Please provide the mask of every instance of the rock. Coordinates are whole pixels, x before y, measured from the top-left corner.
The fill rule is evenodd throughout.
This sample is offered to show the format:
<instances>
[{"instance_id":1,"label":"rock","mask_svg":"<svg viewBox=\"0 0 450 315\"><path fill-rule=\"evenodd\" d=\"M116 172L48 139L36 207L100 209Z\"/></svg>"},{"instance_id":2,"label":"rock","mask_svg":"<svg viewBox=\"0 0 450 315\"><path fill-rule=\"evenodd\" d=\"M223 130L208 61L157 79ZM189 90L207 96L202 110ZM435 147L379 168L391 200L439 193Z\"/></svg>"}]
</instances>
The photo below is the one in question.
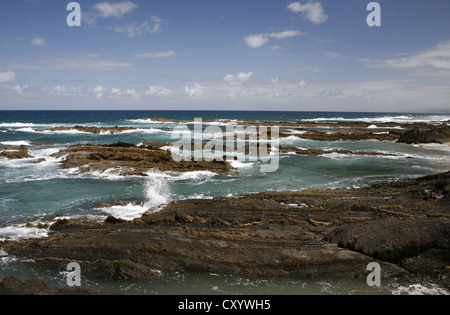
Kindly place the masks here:
<instances>
[{"instance_id":1,"label":"rock","mask_svg":"<svg viewBox=\"0 0 450 315\"><path fill-rule=\"evenodd\" d=\"M36 130L41 132L44 131L56 132L61 131L71 131L73 130L95 134L103 134L101 133L110 134L116 134L127 131L131 131L136 130L136 128L128 127L98 127L78 126L70 127L58 126L60 127L48 128L50 129Z\"/></svg>"},{"instance_id":2,"label":"rock","mask_svg":"<svg viewBox=\"0 0 450 315\"><path fill-rule=\"evenodd\" d=\"M10 159L19 159L30 158L34 157L30 155L26 146L23 145L18 147L11 146L4 148L0 153L0 157L4 157Z\"/></svg>"},{"instance_id":3,"label":"rock","mask_svg":"<svg viewBox=\"0 0 450 315\"><path fill-rule=\"evenodd\" d=\"M447 124L443 124L439 126L432 126L428 129L423 129L415 128L407 132L398 139L398 143L414 144L423 143L439 143L443 144L450 141L450 128Z\"/></svg>"},{"instance_id":4,"label":"rock","mask_svg":"<svg viewBox=\"0 0 450 315\"><path fill-rule=\"evenodd\" d=\"M51 156L56 157L67 156L62 160L61 165L66 168L78 168L82 173L87 172L98 171L103 172L110 169L120 169L120 175L125 176L129 175L142 176L146 176L149 170L154 169L161 171L188 172L193 171L210 171L222 175L227 175L235 169L227 161L208 161L204 159L201 161L194 161L191 157L191 161L175 161L171 153L167 151L159 149L150 149L146 147L138 147L133 144L118 142L120 143L109 145L76 145Z\"/></svg>"},{"instance_id":5,"label":"rock","mask_svg":"<svg viewBox=\"0 0 450 315\"><path fill-rule=\"evenodd\" d=\"M33 164L38 164L46 161L46 159L44 158L38 158L40 159L30 162Z\"/></svg>"},{"instance_id":6,"label":"rock","mask_svg":"<svg viewBox=\"0 0 450 315\"><path fill-rule=\"evenodd\" d=\"M394 154L388 154L379 152L363 151L354 151L338 149L330 150L317 149L307 148L300 148L292 146L280 145L279 147L280 153L285 154L289 152L297 153L297 155L316 156L333 153L349 155L354 155L377 156L397 156Z\"/></svg>"},{"instance_id":7,"label":"rock","mask_svg":"<svg viewBox=\"0 0 450 315\"><path fill-rule=\"evenodd\" d=\"M0 295L12 295L10 296L19 295L118 295L118 293L89 289L84 287L70 288L54 288L48 287L45 281L38 279L34 279L28 280L24 282L14 277L7 277L0 281Z\"/></svg>"},{"instance_id":8,"label":"rock","mask_svg":"<svg viewBox=\"0 0 450 315\"><path fill-rule=\"evenodd\" d=\"M121 219L116 218L112 216L108 216L106 220L104 222L107 224L121 224L128 223L128 221Z\"/></svg>"},{"instance_id":9,"label":"rock","mask_svg":"<svg viewBox=\"0 0 450 315\"><path fill-rule=\"evenodd\" d=\"M85 276L106 279L138 279L152 277L157 274L196 273L211 273L258 277L314 277L333 276L365 279L367 275L366 265L375 261L382 265L383 279L396 278L402 279L421 273L439 282L445 275L450 247L450 205L442 201L449 195L445 190L450 182L450 172L409 180L384 183L357 189L311 190L292 192L278 192L272 191L229 198L181 200L167 205L157 213L147 213L132 222L120 221L118 225L72 220L60 220L52 226L48 238L24 240L17 242L6 242L1 246L5 252L18 258L33 259L38 267L50 270L64 270L68 262L79 262ZM415 197L415 193L425 190L445 192L443 199L425 199ZM111 223L116 223L117 219L110 218ZM293 207L294 204L308 207Z\"/></svg>"}]
</instances>

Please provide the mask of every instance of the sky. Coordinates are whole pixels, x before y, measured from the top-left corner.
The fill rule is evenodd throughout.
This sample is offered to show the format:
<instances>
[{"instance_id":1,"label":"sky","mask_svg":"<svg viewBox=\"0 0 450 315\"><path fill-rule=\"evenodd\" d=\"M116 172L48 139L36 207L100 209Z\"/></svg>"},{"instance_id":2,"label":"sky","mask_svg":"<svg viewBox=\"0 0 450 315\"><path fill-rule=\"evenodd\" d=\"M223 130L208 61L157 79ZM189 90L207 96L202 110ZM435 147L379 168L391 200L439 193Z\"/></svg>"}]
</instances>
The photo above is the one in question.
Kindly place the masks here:
<instances>
[{"instance_id":1,"label":"sky","mask_svg":"<svg viewBox=\"0 0 450 315\"><path fill-rule=\"evenodd\" d=\"M406 112L429 112L450 111L450 0L379 0L381 26L369 26L367 19L373 10L368 10L369 0L230 0L226 1L212 0L129 0L123 1L79 0L81 26L69 26L67 20L72 11L67 10L68 0L5 0L0 2L0 110L249 110Z\"/></svg>"}]
</instances>

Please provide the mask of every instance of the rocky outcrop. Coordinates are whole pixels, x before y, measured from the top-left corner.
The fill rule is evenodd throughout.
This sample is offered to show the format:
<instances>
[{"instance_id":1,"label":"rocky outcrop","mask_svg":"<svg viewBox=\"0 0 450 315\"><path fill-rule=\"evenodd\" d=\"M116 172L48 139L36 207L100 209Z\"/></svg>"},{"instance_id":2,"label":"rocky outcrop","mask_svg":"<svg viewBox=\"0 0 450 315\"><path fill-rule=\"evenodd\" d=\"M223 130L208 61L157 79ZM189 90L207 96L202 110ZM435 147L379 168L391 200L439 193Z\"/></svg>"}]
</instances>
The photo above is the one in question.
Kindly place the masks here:
<instances>
[{"instance_id":1,"label":"rocky outcrop","mask_svg":"<svg viewBox=\"0 0 450 315\"><path fill-rule=\"evenodd\" d=\"M382 267L383 279L409 277L416 275L433 278L442 286L450 287L449 253L450 249L450 172L411 180L380 184L360 189L313 190L295 192L269 192L208 200L184 200L171 203L158 213L148 213L130 222L110 217L103 223L74 220L62 220L55 223L48 238L3 243L3 250L10 255L31 259L43 268L62 271L69 262L79 262L86 276L115 280L151 277L156 274L165 274L197 272L251 276L278 276L301 277L330 276L366 278L368 262L378 261ZM429 192L434 192L434 198L428 198Z\"/></svg>"},{"instance_id":2,"label":"rocky outcrop","mask_svg":"<svg viewBox=\"0 0 450 315\"><path fill-rule=\"evenodd\" d=\"M55 158L66 157L61 161L61 165L66 168L78 168L80 172L89 172L98 171L103 172L110 169L117 169L122 176L132 175L145 176L149 170L154 169L161 171L185 172L198 171L209 171L223 175L227 175L235 169L227 161L208 161L204 159L200 161L194 161L192 157L187 161L182 161L178 162L174 160L170 152L157 148L153 145L149 146L144 145L140 147L133 144L119 142L118 144L104 145L74 145L53 155Z\"/></svg>"},{"instance_id":3,"label":"rocky outcrop","mask_svg":"<svg viewBox=\"0 0 450 315\"><path fill-rule=\"evenodd\" d=\"M125 131L129 131L136 130L136 128L128 127L117 127L119 126L112 127L102 127L82 126L78 126L70 127L58 126L60 127L56 127L47 129L40 129L35 131L42 132L48 131L51 132L70 131L74 130L82 132L90 133L95 134L116 134L121 133Z\"/></svg>"},{"instance_id":4,"label":"rocky outcrop","mask_svg":"<svg viewBox=\"0 0 450 315\"><path fill-rule=\"evenodd\" d=\"M398 143L416 144L423 143L438 143L442 144L450 142L450 128L447 124L443 124L439 126L432 126L428 129L423 129L415 128L407 132L398 139Z\"/></svg>"},{"instance_id":5,"label":"rocky outcrop","mask_svg":"<svg viewBox=\"0 0 450 315\"><path fill-rule=\"evenodd\" d=\"M10 159L19 159L30 158L34 157L30 155L26 146L23 145L18 147L12 146L7 147L3 149L0 153L0 157L4 157Z\"/></svg>"},{"instance_id":6,"label":"rocky outcrop","mask_svg":"<svg viewBox=\"0 0 450 315\"><path fill-rule=\"evenodd\" d=\"M293 146L280 145L279 150L281 154L285 154L291 152L297 154L297 155L316 156L335 153L337 154L352 155L377 156L397 156L394 154L390 154L378 152L368 151L355 151L340 149L326 150L322 149L302 148L297 147Z\"/></svg>"}]
</instances>

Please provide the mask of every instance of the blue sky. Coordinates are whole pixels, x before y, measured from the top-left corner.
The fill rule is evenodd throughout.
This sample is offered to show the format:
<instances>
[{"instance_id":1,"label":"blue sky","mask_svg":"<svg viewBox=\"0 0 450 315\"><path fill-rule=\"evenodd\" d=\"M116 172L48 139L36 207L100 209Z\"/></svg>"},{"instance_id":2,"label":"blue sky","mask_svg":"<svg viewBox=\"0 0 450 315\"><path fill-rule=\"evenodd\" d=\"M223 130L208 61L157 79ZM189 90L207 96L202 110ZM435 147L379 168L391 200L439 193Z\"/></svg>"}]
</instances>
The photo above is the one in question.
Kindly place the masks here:
<instances>
[{"instance_id":1,"label":"blue sky","mask_svg":"<svg viewBox=\"0 0 450 315\"><path fill-rule=\"evenodd\" d=\"M368 0L237 0L219 1L215 0L113 1L80 0L81 12L81 27L69 27L66 22L68 1L54 0L9 0L0 2L0 109L146 109L242 110L423 111L450 109L450 0L377 1L381 7L381 27L369 27L366 21Z\"/></svg>"}]
</instances>

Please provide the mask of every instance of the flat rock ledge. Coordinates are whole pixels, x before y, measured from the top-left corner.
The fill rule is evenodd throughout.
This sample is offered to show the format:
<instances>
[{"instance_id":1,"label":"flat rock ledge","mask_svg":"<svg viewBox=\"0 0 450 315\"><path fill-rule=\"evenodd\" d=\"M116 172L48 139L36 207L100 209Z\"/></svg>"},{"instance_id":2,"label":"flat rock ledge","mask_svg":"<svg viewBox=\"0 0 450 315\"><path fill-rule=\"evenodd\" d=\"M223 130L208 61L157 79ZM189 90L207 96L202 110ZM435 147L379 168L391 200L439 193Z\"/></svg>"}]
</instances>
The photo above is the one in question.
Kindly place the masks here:
<instances>
[{"instance_id":1,"label":"flat rock ledge","mask_svg":"<svg viewBox=\"0 0 450 315\"><path fill-rule=\"evenodd\" d=\"M79 262L84 276L112 280L138 279L176 273L206 273L229 274L256 277L284 276L297 278L322 276L366 279L368 273L366 269L369 262L380 262L384 279L418 277L429 277L444 287L450 288L450 172L415 179L381 184L359 189L311 190L296 192L269 192L208 200L185 200L171 203L158 213L147 213L131 222L110 217L103 223L95 223L78 220L60 220L53 224L48 238L25 240L18 242L7 241L0 245L0 249L13 257L30 259L46 270L62 271L71 262Z\"/></svg>"},{"instance_id":2,"label":"flat rock ledge","mask_svg":"<svg viewBox=\"0 0 450 315\"><path fill-rule=\"evenodd\" d=\"M132 175L141 176L146 176L149 170L156 169L162 172L168 171L179 172L204 171L210 171L222 175L227 175L235 170L227 161L210 161L203 159L200 161L195 161L192 157L187 161L175 161L171 153L160 148L162 147L151 143L148 145L137 146L133 144L120 142L115 144L97 145L74 145L51 156L59 158L64 157L60 165L65 168L78 168L80 172L84 173L97 171L102 172L112 169L118 169L123 177Z\"/></svg>"}]
</instances>

